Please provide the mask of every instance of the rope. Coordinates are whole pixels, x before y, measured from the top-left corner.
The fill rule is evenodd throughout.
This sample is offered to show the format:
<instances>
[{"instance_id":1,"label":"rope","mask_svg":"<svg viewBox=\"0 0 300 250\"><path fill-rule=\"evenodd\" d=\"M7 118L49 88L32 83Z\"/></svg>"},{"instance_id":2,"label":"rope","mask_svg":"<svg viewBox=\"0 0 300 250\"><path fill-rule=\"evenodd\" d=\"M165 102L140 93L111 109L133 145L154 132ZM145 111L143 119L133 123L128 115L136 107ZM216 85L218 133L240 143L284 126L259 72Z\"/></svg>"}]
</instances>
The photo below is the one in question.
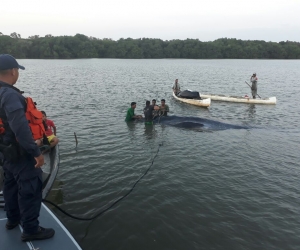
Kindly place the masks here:
<instances>
[{"instance_id":1,"label":"rope","mask_svg":"<svg viewBox=\"0 0 300 250\"><path fill-rule=\"evenodd\" d=\"M100 216L117 204L119 202L129 195L134 189L139 182L149 171L153 165L154 161L157 156L159 152L160 147L163 146L163 142L159 144L159 145L156 153L152 160L150 165L142 176L137 180L129 191L123 196L118 199L114 202L108 207L94 216L93 216L89 218L85 218L79 217L72 215L65 211L54 203L48 200L44 199L42 201L50 204L57 208L60 211L66 215L74 219L86 221L92 220Z\"/></svg>"}]
</instances>

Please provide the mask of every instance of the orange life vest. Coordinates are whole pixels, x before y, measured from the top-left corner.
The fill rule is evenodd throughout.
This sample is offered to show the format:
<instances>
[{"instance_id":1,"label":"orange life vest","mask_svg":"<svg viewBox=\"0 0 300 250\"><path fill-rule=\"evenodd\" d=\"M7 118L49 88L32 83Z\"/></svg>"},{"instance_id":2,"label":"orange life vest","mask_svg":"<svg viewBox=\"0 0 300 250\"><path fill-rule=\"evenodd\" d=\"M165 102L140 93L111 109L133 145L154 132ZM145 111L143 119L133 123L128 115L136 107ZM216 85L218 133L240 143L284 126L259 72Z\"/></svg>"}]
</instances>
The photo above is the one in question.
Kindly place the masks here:
<instances>
[{"instance_id":1,"label":"orange life vest","mask_svg":"<svg viewBox=\"0 0 300 250\"><path fill-rule=\"evenodd\" d=\"M34 140L43 139L45 136L45 129L43 123L43 116L42 112L37 109L35 104L32 99L33 98L27 97L25 98L26 106L26 110L25 115L29 125ZM0 117L0 135L4 134L5 130L2 119Z\"/></svg>"},{"instance_id":2,"label":"orange life vest","mask_svg":"<svg viewBox=\"0 0 300 250\"><path fill-rule=\"evenodd\" d=\"M43 116L42 112L37 109L35 104L32 99L33 98L27 97L26 96L25 100L27 104L26 111L25 116L26 114L26 119L28 120L29 126L31 130L34 141L42 138L45 136L45 129L43 123Z\"/></svg>"}]
</instances>

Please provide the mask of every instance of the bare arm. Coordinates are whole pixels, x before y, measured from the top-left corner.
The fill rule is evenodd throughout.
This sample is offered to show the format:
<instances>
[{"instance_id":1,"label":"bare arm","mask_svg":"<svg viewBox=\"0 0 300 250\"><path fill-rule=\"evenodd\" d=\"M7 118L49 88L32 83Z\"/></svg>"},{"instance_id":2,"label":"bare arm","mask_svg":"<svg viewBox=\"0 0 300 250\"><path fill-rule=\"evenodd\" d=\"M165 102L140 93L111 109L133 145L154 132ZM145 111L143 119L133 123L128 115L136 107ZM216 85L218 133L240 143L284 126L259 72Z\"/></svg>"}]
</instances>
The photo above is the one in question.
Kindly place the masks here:
<instances>
[{"instance_id":1,"label":"bare arm","mask_svg":"<svg viewBox=\"0 0 300 250\"><path fill-rule=\"evenodd\" d=\"M55 137L56 135L56 126L53 126L53 130Z\"/></svg>"}]
</instances>

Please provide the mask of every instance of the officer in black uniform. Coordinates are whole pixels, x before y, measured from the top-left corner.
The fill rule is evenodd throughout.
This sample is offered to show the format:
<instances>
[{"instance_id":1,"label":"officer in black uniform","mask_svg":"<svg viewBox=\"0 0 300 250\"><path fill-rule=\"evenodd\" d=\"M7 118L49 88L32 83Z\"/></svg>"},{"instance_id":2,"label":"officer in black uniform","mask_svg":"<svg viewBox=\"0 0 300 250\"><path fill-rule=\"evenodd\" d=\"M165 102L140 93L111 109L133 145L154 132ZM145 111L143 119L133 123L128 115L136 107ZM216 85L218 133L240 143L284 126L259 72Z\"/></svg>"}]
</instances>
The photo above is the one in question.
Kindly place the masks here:
<instances>
[{"instance_id":1,"label":"officer in black uniform","mask_svg":"<svg viewBox=\"0 0 300 250\"><path fill-rule=\"evenodd\" d=\"M0 54L0 117L4 125L5 131L1 138L1 150L4 157L3 162L3 168L5 177L4 182L3 192L5 203L5 207L8 219L6 225L7 230L15 228L20 223L23 228L23 232L21 236L22 241L27 241L47 239L53 237L55 232L53 229L40 227L38 219L42 200L42 172L41 167L44 163L44 158L39 148L33 140L32 134L25 115L26 109L26 105L25 98L22 96L21 91L13 86L17 82L19 75L19 69L25 69L23 66L19 65L15 58L7 54Z\"/></svg>"}]
</instances>

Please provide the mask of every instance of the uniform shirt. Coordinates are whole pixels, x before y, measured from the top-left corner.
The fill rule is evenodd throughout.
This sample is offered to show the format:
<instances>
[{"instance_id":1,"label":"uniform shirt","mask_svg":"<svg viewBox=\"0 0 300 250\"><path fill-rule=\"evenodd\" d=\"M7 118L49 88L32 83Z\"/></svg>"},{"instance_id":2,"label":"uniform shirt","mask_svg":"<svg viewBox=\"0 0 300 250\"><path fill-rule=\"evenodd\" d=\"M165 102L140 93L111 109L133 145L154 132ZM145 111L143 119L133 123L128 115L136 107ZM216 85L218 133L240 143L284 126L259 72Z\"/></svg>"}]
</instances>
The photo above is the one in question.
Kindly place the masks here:
<instances>
[{"instance_id":1,"label":"uniform shirt","mask_svg":"<svg viewBox=\"0 0 300 250\"><path fill-rule=\"evenodd\" d=\"M126 116L125 121L130 121L134 120L133 115L134 117L134 109L133 108L129 108L127 111L127 112Z\"/></svg>"},{"instance_id":2,"label":"uniform shirt","mask_svg":"<svg viewBox=\"0 0 300 250\"><path fill-rule=\"evenodd\" d=\"M53 129L55 126L53 121L48 119L46 120L47 130L45 130L45 133L47 137L53 135L52 127Z\"/></svg>"},{"instance_id":3,"label":"uniform shirt","mask_svg":"<svg viewBox=\"0 0 300 250\"><path fill-rule=\"evenodd\" d=\"M6 130L3 138L3 142L7 144L14 143L18 142L20 145L26 152L34 157L38 157L41 153L39 148L34 141L32 135L31 131L25 116L26 104L25 99L21 94L20 90L4 82L0 81L0 115L5 125L7 122L9 127L7 130L7 126L5 126Z\"/></svg>"}]
</instances>

